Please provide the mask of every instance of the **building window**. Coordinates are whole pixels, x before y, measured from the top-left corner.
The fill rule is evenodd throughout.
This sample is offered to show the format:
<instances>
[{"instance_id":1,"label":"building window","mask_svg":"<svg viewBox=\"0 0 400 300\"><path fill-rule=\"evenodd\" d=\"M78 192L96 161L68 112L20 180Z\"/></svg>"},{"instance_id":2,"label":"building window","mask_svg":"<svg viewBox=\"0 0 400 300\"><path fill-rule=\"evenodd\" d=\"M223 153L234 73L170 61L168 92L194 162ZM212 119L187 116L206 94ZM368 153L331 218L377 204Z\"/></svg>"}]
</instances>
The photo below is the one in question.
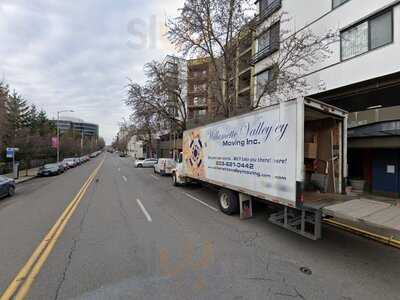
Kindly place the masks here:
<instances>
[{"instance_id":1,"label":"building window","mask_svg":"<svg viewBox=\"0 0 400 300\"><path fill-rule=\"evenodd\" d=\"M249 59L250 65L254 65L258 62L272 54L279 49L280 41L280 22L276 22L265 31L260 34L257 38L257 53Z\"/></svg>"},{"instance_id":2,"label":"building window","mask_svg":"<svg viewBox=\"0 0 400 300\"><path fill-rule=\"evenodd\" d=\"M275 51L279 50L280 40L280 22L276 22L278 23L273 24L270 28L259 35L257 39L258 49L256 54L250 58L249 64L254 65L258 62L274 53Z\"/></svg>"},{"instance_id":3,"label":"building window","mask_svg":"<svg viewBox=\"0 0 400 300\"><path fill-rule=\"evenodd\" d=\"M268 69L258 74L256 79L257 81L257 98L264 96L264 94L274 91L276 88L276 84L272 83L273 77L272 69Z\"/></svg>"},{"instance_id":4,"label":"building window","mask_svg":"<svg viewBox=\"0 0 400 300\"><path fill-rule=\"evenodd\" d=\"M259 20L261 21L267 18L273 14L275 12L281 8L281 0L259 0Z\"/></svg>"},{"instance_id":5,"label":"building window","mask_svg":"<svg viewBox=\"0 0 400 300\"><path fill-rule=\"evenodd\" d=\"M341 34L342 46L342 59L347 59L358 55L364 53L368 51L368 23L366 22L361 24L347 30Z\"/></svg>"},{"instance_id":6,"label":"building window","mask_svg":"<svg viewBox=\"0 0 400 300\"><path fill-rule=\"evenodd\" d=\"M370 48L373 49L392 43L393 30L392 25L392 11L390 11L371 19L370 24Z\"/></svg>"},{"instance_id":7,"label":"building window","mask_svg":"<svg viewBox=\"0 0 400 300\"><path fill-rule=\"evenodd\" d=\"M392 10L388 11L373 17L365 21L342 32L341 33L341 56L342 60L348 59L393 42L393 20Z\"/></svg>"},{"instance_id":8,"label":"building window","mask_svg":"<svg viewBox=\"0 0 400 300\"><path fill-rule=\"evenodd\" d=\"M259 5L260 12L264 12L271 4L274 0L260 0Z\"/></svg>"},{"instance_id":9,"label":"building window","mask_svg":"<svg viewBox=\"0 0 400 300\"><path fill-rule=\"evenodd\" d=\"M258 41L258 51L262 50L263 49L268 46L269 46L270 42L270 38L271 34L270 35L270 30L267 30L259 36Z\"/></svg>"},{"instance_id":10,"label":"building window","mask_svg":"<svg viewBox=\"0 0 400 300\"><path fill-rule=\"evenodd\" d=\"M203 69L205 70L201 70L193 71L193 77L200 77L206 75L207 75L207 70Z\"/></svg>"},{"instance_id":11,"label":"building window","mask_svg":"<svg viewBox=\"0 0 400 300\"><path fill-rule=\"evenodd\" d=\"M349 1L350 0L332 0L332 7L333 9L336 8Z\"/></svg>"},{"instance_id":12,"label":"building window","mask_svg":"<svg viewBox=\"0 0 400 300\"><path fill-rule=\"evenodd\" d=\"M206 116L207 112L207 110L206 109L202 109L200 110L195 110L193 113L193 117L196 119Z\"/></svg>"},{"instance_id":13,"label":"building window","mask_svg":"<svg viewBox=\"0 0 400 300\"><path fill-rule=\"evenodd\" d=\"M194 87L194 91L197 92L205 92L207 89L207 84L205 83L203 84L195 84Z\"/></svg>"},{"instance_id":14,"label":"building window","mask_svg":"<svg viewBox=\"0 0 400 300\"><path fill-rule=\"evenodd\" d=\"M264 49L276 49L279 44L280 27L280 23L278 22L274 24L270 27L270 28L261 34L258 38L258 50L259 52L263 50Z\"/></svg>"},{"instance_id":15,"label":"building window","mask_svg":"<svg viewBox=\"0 0 400 300\"><path fill-rule=\"evenodd\" d=\"M193 103L195 105L199 105L197 106L206 105L206 98L202 96L196 96L195 98L194 96Z\"/></svg>"}]
</instances>

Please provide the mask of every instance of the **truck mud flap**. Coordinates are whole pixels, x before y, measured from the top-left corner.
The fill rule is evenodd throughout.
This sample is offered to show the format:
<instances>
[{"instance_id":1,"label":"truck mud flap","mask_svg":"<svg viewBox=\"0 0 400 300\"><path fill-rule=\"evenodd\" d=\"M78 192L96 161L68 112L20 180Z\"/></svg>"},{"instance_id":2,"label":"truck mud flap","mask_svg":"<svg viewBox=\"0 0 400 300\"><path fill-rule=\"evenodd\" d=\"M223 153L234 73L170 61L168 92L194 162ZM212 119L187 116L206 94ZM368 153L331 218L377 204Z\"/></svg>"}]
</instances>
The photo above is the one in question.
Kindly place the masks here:
<instances>
[{"instance_id":1,"label":"truck mud flap","mask_svg":"<svg viewBox=\"0 0 400 300\"><path fill-rule=\"evenodd\" d=\"M317 240L321 238L321 227L322 215L321 211L317 210L312 210L300 209L285 207L280 211L273 214L269 217L269 221L274 224L313 240Z\"/></svg>"}]
</instances>

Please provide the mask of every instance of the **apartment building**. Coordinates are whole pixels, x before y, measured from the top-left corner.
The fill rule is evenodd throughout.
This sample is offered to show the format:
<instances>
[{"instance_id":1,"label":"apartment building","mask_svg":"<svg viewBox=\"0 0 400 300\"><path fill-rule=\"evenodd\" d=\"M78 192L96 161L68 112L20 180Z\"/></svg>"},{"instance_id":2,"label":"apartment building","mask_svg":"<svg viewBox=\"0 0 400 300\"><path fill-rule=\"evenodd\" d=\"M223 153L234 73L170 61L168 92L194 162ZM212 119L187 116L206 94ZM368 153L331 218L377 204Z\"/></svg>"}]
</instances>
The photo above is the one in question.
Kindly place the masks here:
<instances>
[{"instance_id":1,"label":"apartment building","mask_svg":"<svg viewBox=\"0 0 400 300\"><path fill-rule=\"evenodd\" d=\"M208 58L200 58L196 59L191 59L187 61L188 74L187 81L188 82L187 97L188 127L195 127L200 125L206 123L213 118L216 106L215 99L212 97L209 86L209 79L212 73L210 61Z\"/></svg>"},{"instance_id":2,"label":"apartment building","mask_svg":"<svg viewBox=\"0 0 400 300\"><path fill-rule=\"evenodd\" d=\"M220 109L220 105L213 96L209 84L211 80L216 80L211 65L209 58L190 59L188 62L188 127L193 127L201 125L224 118L224 116ZM235 115L247 112L251 109L254 89L254 69L250 62L251 57L255 54L254 40L255 34L250 25L245 26L238 36L231 42L235 50L234 65L234 72L229 82L232 87L229 97L233 99L231 109L232 115Z\"/></svg>"},{"instance_id":3,"label":"apartment building","mask_svg":"<svg viewBox=\"0 0 400 300\"><path fill-rule=\"evenodd\" d=\"M163 62L168 90L168 100L170 104L171 113L178 119L182 120L185 116L180 112L187 109L187 78L188 74L187 67L187 60L171 55L167 55ZM179 109L178 106L182 106L183 105L182 109ZM178 95L182 100L178 100ZM182 101L184 102L182 105Z\"/></svg>"},{"instance_id":4,"label":"apartment building","mask_svg":"<svg viewBox=\"0 0 400 300\"><path fill-rule=\"evenodd\" d=\"M129 155L135 159L143 158L144 156L144 144L137 135L132 135L134 136L131 136L127 144L127 149L128 155Z\"/></svg>"},{"instance_id":5,"label":"apartment building","mask_svg":"<svg viewBox=\"0 0 400 300\"><path fill-rule=\"evenodd\" d=\"M187 120L187 111L188 109L187 103L188 92L187 94L188 80L188 64L186 60L172 55L167 55L163 61L168 89L168 98L170 113L177 119L182 121L186 118ZM165 129L159 133L157 141L157 149L158 157L173 157L181 151L182 137L181 129L177 128L174 122L167 122L161 126Z\"/></svg>"},{"instance_id":6,"label":"apartment building","mask_svg":"<svg viewBox=\"0 0 400 300\"><path fill-rule=\"evenodd\" d=\"M237 38L236 64L236 71L234 77L234 85L235 87L234 92L235 94L233 98L235 99L232 109L233 113L236 114L244 113L249 111L252 105L255 79L254 76L254 69L250 62L251 58L255 53L255 34L253 29L252 31L253 21L244 28Z\"/></svg>"},{"instance_id":7,"label":"apartment building","mask_svg":"<svg viewBox=\"0 0 400 300\"><path fill-rule=\"evenodd\" d=\"M287 33L286 37L309 29L317 35L331 31L338 32L339 39L329 47L332 53L328 58L313 65L303 76L310 88L303 94L347 110L351 113L349 119L349 177L364 180L367 191L392 196L400 196L400 1L396 0L261 0L257 1L259 8L256 45L257 49L251 60L255 68L256 82L255 95L259 94L261 83L271 79L271 58L281 51L282 39L281 32ZM287 23L276 22L278 14L286 13ZM265 96L262 104L267 105L275 100Z\"/></svg>"}]
</instances>

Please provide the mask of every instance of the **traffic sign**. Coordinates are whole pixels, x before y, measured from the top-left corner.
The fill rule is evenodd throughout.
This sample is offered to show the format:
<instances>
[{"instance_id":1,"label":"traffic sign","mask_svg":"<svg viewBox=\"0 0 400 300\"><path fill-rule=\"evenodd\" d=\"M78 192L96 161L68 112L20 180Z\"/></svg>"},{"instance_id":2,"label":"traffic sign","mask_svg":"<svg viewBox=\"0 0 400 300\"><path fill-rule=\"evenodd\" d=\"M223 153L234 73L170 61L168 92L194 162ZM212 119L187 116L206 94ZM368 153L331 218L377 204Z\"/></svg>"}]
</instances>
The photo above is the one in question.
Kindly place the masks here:
<instances>
[{"instance_id":1,"label":"traffic sign","mask_svg":"<svg viewBox=\"0 0 400 300\"><path fill-rule=\"evenodd\" d=\"M6 151L6 157L9 158L14 158L15 153L15 149L13 148L7 148Z\"/></svg>"}]
</instances>

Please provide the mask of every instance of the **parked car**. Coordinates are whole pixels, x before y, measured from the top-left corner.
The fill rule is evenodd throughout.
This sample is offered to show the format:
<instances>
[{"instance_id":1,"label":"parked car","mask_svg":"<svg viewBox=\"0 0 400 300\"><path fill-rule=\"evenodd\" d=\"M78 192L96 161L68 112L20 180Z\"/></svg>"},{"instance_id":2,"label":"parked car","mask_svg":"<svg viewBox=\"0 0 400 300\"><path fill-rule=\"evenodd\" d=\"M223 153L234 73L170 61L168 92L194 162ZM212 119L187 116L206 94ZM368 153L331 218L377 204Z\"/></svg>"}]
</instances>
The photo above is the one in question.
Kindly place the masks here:
<instances>
[{"instance_id":1,"label":"parked car","mask_svg":"<svg viewBox=\"0 0 400 300\"><path fill-rule=\"evenodd\" d=\"M119 157L127 157L127 154L123 152L120 152L119 155Z\"/></svg>"},{"instance_id":2,"label":"parked car","mask_svg":"<svg viewBox=\"0 0 400 300\"><path fill-rule=\"evenodd\" d=\"M65 171L69 169L70 169L70 165L64 160L60 162L60 166L61 164L64 170Z\"/></svg>"},{"instance_id":3,"label":"parked car","mask_svg":"<svg viewBox=\"0 0 400 300\"><path fill-rule=\"evenodd\" d=\"M70 167L68 168L73 168L77 166L77 163L75 158L67 158L63 160L63 164L64 162Z\"/></svg>"},{"instance_id":4,"label":"parked car","mask_svg":"<svg viewBox=\"0 0 400 300\"><path fill-rule=\"evenodd\" d=\"M65 165L61 162L59 163L58 163L61 173L63 173L67 170L66 169Z\"/></svg>"},{"instance_id":5,"label":"parked car","mask_svg":"<svg viewBox=\"0 0 400 300\"><path fill-rule=\"evenodd\" d=\"M15 193L15 181L5 176L1 176L0 174L0 198L6 197L9 196L13 196Z\"/></svg>"},{"instance_id":6,"label":"parked car","mask_svg":"<svg viewBox=\"0 0 400 300\"><path fill-rule=\"evenodd\" d=\"M171 175L173 170L176 166L176 162L172 159L168 158L160 158L156 164L154 166L154 173L157 173L161 175Z\"/></svg>"},{"instance_id":7,"label":"parked car","mask_svg":"<svg viewBox=\"0 0 400 300\"><path fill-rule=\"evenodd\" d=\"M90 154L90 158L94 158L98 156L100 154L99 151L95 152Z\"/></svg>"},{"instance_id":8,"label":"parked car","mask_svg":"<svg viewBox=\"0 0 400 300\"><path fill-rule=\"evenodd\" d=\"M149 159L140 160L136 160L134 165L135 165L136 168L144 168L155 167L153 166L157 163L157 159L153 158L149 158Z\"/></svg>"},{"instance_id":9,"label":"parked car","mask_svg":"<svg viewBox=\"0 0 400 300\"><path fill-rule=\"evenodd\" d=\"M59 164L55 163L53 164L47 164L39 168L37 175L40 176L49 176L58 175L62 173L61 167Z\"/></svg>"}]
</instances>

